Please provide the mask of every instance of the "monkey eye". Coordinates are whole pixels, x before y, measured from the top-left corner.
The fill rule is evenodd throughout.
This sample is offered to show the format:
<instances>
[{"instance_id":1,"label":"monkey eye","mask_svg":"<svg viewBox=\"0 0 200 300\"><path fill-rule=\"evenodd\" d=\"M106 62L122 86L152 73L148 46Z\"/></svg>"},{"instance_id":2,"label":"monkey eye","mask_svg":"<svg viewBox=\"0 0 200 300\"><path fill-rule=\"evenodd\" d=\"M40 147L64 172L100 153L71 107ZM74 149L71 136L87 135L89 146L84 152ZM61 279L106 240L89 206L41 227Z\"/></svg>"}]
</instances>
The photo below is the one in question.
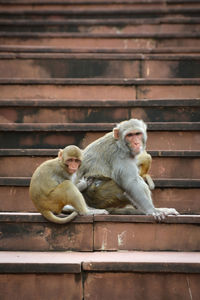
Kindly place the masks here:
<instances>
[{"instance_id":1,"label":"monkey eye","mask_svg":"<svg viewBox=\"0 0 200 300\"><path fill-rule=\"evenodd\" d=\"M68 159L67 162L73 162L73 159Z\"/></svg>"},{"instance_id":2,"label":"monkey eye","mask_svg":"<svg viewBox=\"0 0 200 300\"><path fill-rule=\"evenodd\" d=\"M131 137L135 135L134 133L129 133L125 136L130 137Z\"/></svg>"},{"instance_id":3,"label":"monkey eye","mask_svg":"<svg viewBox=\"0 0 200 300\"><path fill-rule=\"evenodd\" d=\"M136 132L135 135L138 135L136 136L143 134L140 132Z\"/></svg>"},{"instance_id":4,"label":"monkey eye","mask_svg":"<svg viewBox=\"0 0 200 300\"><path fill-rule=\"evenodd\" d=\"M70 158L66 160L68 161L66 162L74 162L78 163L82 162L78 159Z\"/></svg>"}]
</instances>

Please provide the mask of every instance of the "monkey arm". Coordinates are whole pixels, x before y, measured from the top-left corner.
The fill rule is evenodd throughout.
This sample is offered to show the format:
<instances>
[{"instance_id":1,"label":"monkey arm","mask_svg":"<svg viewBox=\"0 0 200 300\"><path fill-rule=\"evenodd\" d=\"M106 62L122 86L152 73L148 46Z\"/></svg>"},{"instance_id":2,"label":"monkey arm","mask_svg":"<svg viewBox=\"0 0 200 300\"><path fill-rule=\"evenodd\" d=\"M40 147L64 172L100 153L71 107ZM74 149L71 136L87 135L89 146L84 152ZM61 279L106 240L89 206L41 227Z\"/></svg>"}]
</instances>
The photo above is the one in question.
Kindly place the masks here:
<instances>
[{"instance_id":1,"label":"monkey arm","mask_svg":"<svg viewBox=\"0 0 200 300\"><path fill-rule=\"evenodd\" d=\"M113 173L113 180L115 180L119 185L127 194L129 197L129 199L132 203L135 206L139 209L146 214L153 214L156 210L153 204L150 191L147 185L141 177L139 176L138 169L135 162L132 160L127 160L120 161L119 159L114 165L115 165L115 170ZM121 169L120 166L124 166Z\"/></svg>"}]
</instances>

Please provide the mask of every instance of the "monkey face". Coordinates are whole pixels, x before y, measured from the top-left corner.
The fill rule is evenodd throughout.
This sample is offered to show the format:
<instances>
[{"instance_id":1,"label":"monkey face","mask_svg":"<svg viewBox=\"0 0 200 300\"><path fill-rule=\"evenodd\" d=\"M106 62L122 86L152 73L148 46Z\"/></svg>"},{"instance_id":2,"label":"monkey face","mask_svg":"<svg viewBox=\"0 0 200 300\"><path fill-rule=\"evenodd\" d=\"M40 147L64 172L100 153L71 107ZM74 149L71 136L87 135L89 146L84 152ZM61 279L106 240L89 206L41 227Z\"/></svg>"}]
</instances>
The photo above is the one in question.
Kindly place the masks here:
<instances>
[{"instance_id":1,"label":"monkey face","mask_svg":"<svg viewBox=\"0 0 200 300\"><path fill-rule=\"evenodd\" d=\"M141 152L143 145L143 133L137 130L133 130L129 132L128 132L125 137L125 140L129 146L131 150L134 154L139 154Z\"/></svg>"},{"instance_id":2,"label":"monkey face","mask_svg":"<svg viewBox=\"0 0 200 300\"><path fill-rule=\"evenodd\" d=\"M67 168L67 172L70 174L72 174L76 172L80 166L81 162L79 159L75 158L72 157L65 161L65 164Z\"/></svg>"}]
</instances>

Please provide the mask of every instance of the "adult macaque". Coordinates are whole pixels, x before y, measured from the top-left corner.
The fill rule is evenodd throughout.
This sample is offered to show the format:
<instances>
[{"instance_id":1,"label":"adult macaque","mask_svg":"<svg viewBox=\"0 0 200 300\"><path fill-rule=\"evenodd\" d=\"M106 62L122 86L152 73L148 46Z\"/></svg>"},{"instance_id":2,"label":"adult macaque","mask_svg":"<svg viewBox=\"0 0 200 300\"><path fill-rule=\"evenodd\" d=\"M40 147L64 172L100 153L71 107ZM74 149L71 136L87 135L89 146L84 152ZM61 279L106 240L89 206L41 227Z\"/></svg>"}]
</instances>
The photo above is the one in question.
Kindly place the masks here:
<instances>
[{"instance_id":1,"label":"adult macaque","mask_svg":"<svg viewBox=\"0 0 200 300\"><path fill-rule=\"evenodd\" d=\"M105 213L105 210L92 210L88 208L82 195L79 189L81 190L87 187L86 181L82 180L75 187L74 181L75 174L81 164L82 158L82 152L78 147L71 145L58 152L58 157L54 159L48 160L41 164L35 171L31 179L29 191L30 197L39 212L47 219L52 222L62 224L69 222L75 218L78 213L82 215ZM53 214L57 214L61 213L63 207L67 204L73 206L74 210L69 216L62 218Z\"/></svg>"},{"instance_id":2,"label":"adult macaque","mask_svg":"<svg viewBox=\"0 0 200 300\"><path fill-rule=\"evenodd\" d=\"M178 213L174 208L155 208L152 201L150 189L143 179L139 174L137 155L141 153L145 149L147 137L146 128L146 124L141 120L131 119L120 123L111 132L90 144L83 152L83 159L82 164L78 172L79 177L84 177L87 179L91 179L92 183L88 187L83 193L87 203L90 206L98 208L103 208L114 214L140 214L153 215L155 219L162 220L168 215L171 214L177 215Z\"/></svg>"}]
</instances>

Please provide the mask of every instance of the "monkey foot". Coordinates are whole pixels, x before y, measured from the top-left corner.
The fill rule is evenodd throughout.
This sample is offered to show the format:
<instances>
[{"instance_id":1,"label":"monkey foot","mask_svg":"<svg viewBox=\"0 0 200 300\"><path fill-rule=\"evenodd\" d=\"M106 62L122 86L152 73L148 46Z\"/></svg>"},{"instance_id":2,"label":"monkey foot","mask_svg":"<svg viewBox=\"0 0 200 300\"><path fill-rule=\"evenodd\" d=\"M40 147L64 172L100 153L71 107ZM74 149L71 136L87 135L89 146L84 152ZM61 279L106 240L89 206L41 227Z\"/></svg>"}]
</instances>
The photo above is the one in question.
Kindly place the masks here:
<instances>
[{"instance_id":1,"label":"monkey foot","mask_svg":"<svg viewBox=\"0 0 200 300\"><path fill-rule=\"evenodd\" d=\"M159 221L161 221L165 219L168 215L179 215L178 211L176 209L172 208L156 208L154 212L152 214L155 219Z\"/></svg>"},{"instance_id":2,"label":"monkey foot","mask_svg":"<svg viewBox=\"0 0 200 300\"><path fill-rule=\"evenodd\" d=\"M97 209L88 207L88 211L87 215L100 215L105 214L103 215L108 214L109 214L107 210L103 209Z\"/></svg>"}]
</instances>

